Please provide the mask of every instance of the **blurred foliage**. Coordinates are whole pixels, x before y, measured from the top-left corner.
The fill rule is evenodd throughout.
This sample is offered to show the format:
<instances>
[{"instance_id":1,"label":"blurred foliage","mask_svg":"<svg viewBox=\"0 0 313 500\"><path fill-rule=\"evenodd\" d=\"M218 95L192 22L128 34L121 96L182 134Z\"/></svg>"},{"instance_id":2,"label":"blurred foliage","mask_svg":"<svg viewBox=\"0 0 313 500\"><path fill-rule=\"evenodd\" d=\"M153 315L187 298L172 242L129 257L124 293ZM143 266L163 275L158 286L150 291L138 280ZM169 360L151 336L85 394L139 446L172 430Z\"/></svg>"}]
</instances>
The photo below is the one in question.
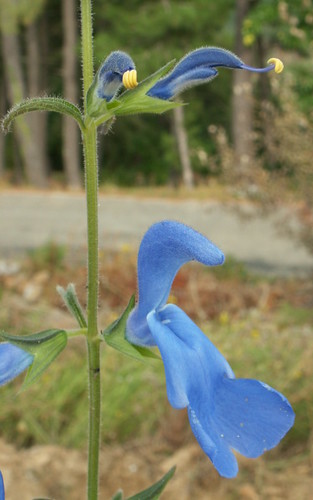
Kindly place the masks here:
<instances>
[{"instance_id":1,"label":"blurred foliage","mask_svg":"<svg viewBox=\"0 0 313 500\"><path fill-rule=\"evenodd\" d=\"M254 4L244 22L243 35L243 40L247 46L251 46L256 42L258 37L265 38L269 44L279 44L281 48L290 51L297 51L305 55L310 55L313 47L312 37L313 17L313 5L312 0L300 0L296 1L290 0L283 1L279 0L257 0Z\"/></svg>"},{"instance_id":2,"label":"blurred foliage","mask_svg":"<svg viewBox=\"0 0 313 500\"><path fill-rule=\"evenodd\" d=\"M309 437L312 430L313 400L312 396L313 368L311 361L313 353L308 333L312 327L312 313L285 304L277 313L269 318L261 311L246 312L236 319L222 313L217 321L202 324L202 328L227 359L238 377L251 377L259 379L271 385L288 396L297 414L295 426L284 440L283 446L288 447L300 443L309 445ZM85 365L83 345L75 342L41 378L39 383L26 391L17 394L21 379L1 389L1 434L8 440L22 446L51 442L73 447L83 447L85 443L87 390L85 380ZM154 361L147 364L139 363L108 348L103 348L102 361L105 368L102 379L103 402L102 409L102 441L106 443L123 441L151 435L159 430L168 408L162 363ZM30 396L33 402L29 406Z\"/></svg>"},{"instance_id":3,"label":"blurred foliage","mask_svg":"<svg viewBox=\"0 0 313 500\"><path fill-rule=\"evenodd\" d=\"M284 59L286 68L283 75L254 76L256 103L253 127L255 132L257 159L251 170L256 176L265 167L270 176L277 176L294 190L305 188L305 201L312 207L311 173L308 169L309 147L313 125L313 91L312 48L313 0L258 0L250 2L249 12L244 22L242 33L244 43L252 49L254 65L265 64L268 57L278 55ZM130 0L124 4L116 0L105 2L94 0L94 41L96 70L111 51L118 49L128 51L136 63L139 81L173 58L180 59L186 52L203 45L222 46L233 51L235 34L235 2L228 0L156 0ZM132 116L117 120L107 136L99 135L100 181L127 186L136 185L178 185L181 181L180 163L173 131L172 112L159 116ZM191 162L197 183L207 183L214 175L231 184L231 173L235 168L231 136L232 108L232 72L221 68L220 75L209 84L186 91L179 99L190 104L184 107ZM12 5L6 0L0 0L7 13L15 12L20 28L20 40L25 38L25 25L37 16L37 24L45 27L40 33L43 52L41 71L46 94L62 95L62 46L63 40L60 2L56 0L41 0L16 2ZM58 183L62 177L62 136L61 117L49 113L47 141L50 169ZM6 169L9 176L16 164L15 143L10 135L5 146ZM11 178L17 179L19 174L15 173Z\"/></svg>"},{"instance_id":4,"label":"blurred foliage","mask_svg":"<svg viewBox=\"0 0 313 500\"><path fill-rule=\"evenodd\" d=\"M35 20L42 11L45 6L46 0L32 0L31 2L28 0L22 0L10 2L6 0L0 0L0 23L1 29L7 33L14 32L16 27L19 23L25 25L29 24Z\"/></svg>"},{"instance_id":5,"label":"blurred foliage","mask_svg":"<svg viewBox=\"0 0 313 500\"><path fill-rule=\"evenodd\" d=\"M1 414L1 434L9 441L13 441L20 446L29 446L38 443L52 443L75 447L84 447L87 421L86 407L87 401L86 370L83 340L80 344L66 350L41 378L39 383L26 391L16 394L21 381L2 389L1 402L3 410ZM155 368L125 357L109 348L103 346L102 361L105 368L102 379L102 440L107 443L114 441L122 442L128 439L152 433L165 410L166 401L164 397L164 381L161 362L154 362ZM30 408L29 397L33 401ZM41 412L44 405L45 411Z\"/></svg>"},{"instance_id":6,"label":"blurred foliage","mask_svg":"<svg viewBox=\"0 0 313 500\"><path fill-rule=\"evenodd\" d=\"M64 267L64 261L66 254L66 247L55 243L51 241L35 249L29 251L29 258L31 265L32 271L48 270L49 271L61 269Z\"/></svg>"}]
</instances>

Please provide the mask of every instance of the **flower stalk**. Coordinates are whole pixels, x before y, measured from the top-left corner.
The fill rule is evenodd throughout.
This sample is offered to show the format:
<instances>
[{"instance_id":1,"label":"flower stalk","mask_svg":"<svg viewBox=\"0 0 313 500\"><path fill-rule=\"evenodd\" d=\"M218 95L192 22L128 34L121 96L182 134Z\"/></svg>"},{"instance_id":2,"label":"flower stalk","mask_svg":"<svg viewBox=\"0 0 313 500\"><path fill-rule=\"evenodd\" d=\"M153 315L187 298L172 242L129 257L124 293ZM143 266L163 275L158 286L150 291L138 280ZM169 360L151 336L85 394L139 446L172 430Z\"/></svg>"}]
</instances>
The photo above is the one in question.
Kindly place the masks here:
<instances>
[{"instance_id":1,"label":"flower stalk","mask_svg":"<svg viewBox=\"0 0 313 500\"><path fill-rule=\"evenodd\" d=\"M97 316L98 300L98 178L96 128L93 123L89 122L82 134L83 138L85 169L85 181L87 204L88 271L88 277L87 288L88 292L87 301L87 344L88 366L89 408L89 431L88 464L87 496L88 500L97 500L98 494L99 459L100 437L100 411L101 407L100 392L100 342L98 336ZM84 105L86 114L86 98L88 89L92 83L94 71L93 64L92 29L92 13L90 0L81 0L81 31Z\"/></svg>"}]
</instances>

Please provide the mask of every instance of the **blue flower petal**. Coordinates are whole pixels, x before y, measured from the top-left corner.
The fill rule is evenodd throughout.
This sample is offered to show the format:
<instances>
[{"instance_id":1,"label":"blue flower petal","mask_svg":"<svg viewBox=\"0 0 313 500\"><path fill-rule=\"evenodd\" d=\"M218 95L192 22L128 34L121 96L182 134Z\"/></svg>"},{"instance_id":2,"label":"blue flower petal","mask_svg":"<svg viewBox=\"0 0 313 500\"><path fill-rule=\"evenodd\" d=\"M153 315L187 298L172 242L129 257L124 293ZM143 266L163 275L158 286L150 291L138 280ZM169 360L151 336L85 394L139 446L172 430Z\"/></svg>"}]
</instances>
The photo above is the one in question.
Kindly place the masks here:
<instances>
[{"instance_id":1,"label":"blue flower petal","mask_svg":"<svg viewBox=\"0 0 313 500\"><path fill-rule=\"evenodd\" d=\"M223 434L218 434L214 428L214 422L212 419L213 410L204 398L195 401L196 405L194 409L190 403L188 406L188 415L191 428L199 444L204 452L211 460L214 466L220 475L227 478L234 478L238 472L238 465L236 457L229 447L227 442L224 438Z\"/></svg>"},{"instance_id":2,"label":"blue flower petal","mask_svg":"<svg viewBox=\"0 0 313 500\"><path fill-rule=\"evenodd\" d=\"M167 396L170 403L174 408L179 409L185 408L189 403L187 394L189 386L192 382L189 377L190 373L183 368L191 365L191 358L189 350L185 348L184 343L172 333L170 325L166 324L166 320L162 321L157 313L154 311L148 314L147 319L150 330L159 349L163 360L166 378Z\"/></svg>"},{"instance_id":3,"label":"blue flower petal","mask_svg":"<svg viewBox=\"0 0 313 500\"><path fill-rule=\"evenodd\" d=\"M147 94L152 97L167 100L172 98L188 88L209 81L218 74L216 67L223 67L235 69L243 69L256 72L267 72L274 69L275 65L273 64L264 68L254 68L246 65L234 54L222 48L210 47L204 47L195 50L186 55L174 68L170 73L160 80L149 90Z\"/></svg>"},{"instance_id":4,"label":"blue flower petal","mask_svg":"<svg viewBox=\"0 0 313 500\"><path fill-rule=\"evenodd\" d=\"M295 416L291 406L286 398L281 394L269 386L257 380L245 379L222 379L216 391L215 406L215 418L219 423L219 428L224 435L226 440L231 447L247 457L256 458L266 451L276 446L293 425Z\"/></svg>"},{"instance_id":5,"label":"blue flower petal","mask_svg":"<svg viewBox=\"0 0 313 500\"><path fill-rule=\"evenodd\" d=\"M236 450L247 457L257 457L267 450L275 447L292 426L294 421L294 413L288 401L283 395L260 381L247 379L235 379L232 371L226 360L210 341L183 311L174 305L168 305L160 310L151 312L147 317L148 325L161 353L165 370L168 399L172 406L179 408L187 406L191 428L202 449L209 456L220 475L230 478L236 476L238 469L237 461L232 449Z\"/></svg>"},{"instance_id":6,"label":"blue flower petal","mask_svg":"<svg viewBox=\"0 0 313 500\"><path fill-rule=\"evenodd\" d=\"M138 345L156 345L148 327L146 318L148 313L153 310L161 307L166 303L174 277L182 265L188 261L195 260L209 266L221 265L224 261L224 255L215 245L204 236L186 225L173 221L162 221L151 226L144 236L140 246L138 257L138 292L139 296L137 305L128 318L126 336L129 341Z\"/></svg>"},{"instance_id":7,"label":"blue flower petal","mask_svg":"<svg viewBox=\"0 0 313 500\"><path fill-rule=\"evenodd\" d=\"M219 73L216 69L209 67L199 67L181 74L177 73L177 75L170 73L170 75L158 81L146 94L151 97L168 100L179 94L187 89L200 84L208 82L214 78Z\"/></svg>"},{"instance_id":8,"label":"blue flower petal","mask_svg":"<svg viewBox=\"0 0 313 500\"><path fill-rule=\"evenodd\" d=\"M122 79L123 75L126 71L135 69L135 64L129 55L121 51L113 51L107 58L99 69L98 77L97 96L109 102L116 94L122 85Z\"/></svg>"},{"instance_id":9,"label":"blue flower petal","mask_svg":"<svg viewBox=\"0 0 313 500\"><path fill-rule=\"evenodd\" d=\"M16 377L32 364L34 358L32 355L10 343L5 342L0 344L0 386L4 385L9 382Z\"/></svg>"},{"instance_id":10,"label":"blue flower petal","mask_svg":"<svg viewBox=\"0 0 313 500\"><path fill-rule=\"evenodd\" d=\"M208 401L212 400L213 395L211 391L215 389L216 379L227 377L234 377L232 370L223 356L184 311L172 304L168 304L157 312L153 311L147 317L148 324L153 337L160 351L164 364L168 395L168 399L174 408L184 408L189 402L189 393L205 389L205 396Z\"/></svg>"},{"instance_id":11,"label":"blue flower petal","mask_svg":"<svg viewBox=\"0 0 313 500\"><path fill-rule=\"evenodd\" d=\"M0 472L0 500L5 500L5 495L4 484L3 477L1 471Z\"/></svg>"},{"instance_id":12,"label":"blue flower petal","mask_svg":"<svg viewBox=\"0 0 313 500\"><path fill-rule=\"evenodd\" d=\"M294 424L294 413L287 399L281 394L260 381L247 379L238 379L220 378L216 381L213 401L208 402L204 387L197 389L190 393L188 412L191 428L201 447L208 456L221 476L231 478L236 476L238 469L237 462L232 450L232 448L248 458L255 458L277 445Z\"/></svg>"}]
</instances>

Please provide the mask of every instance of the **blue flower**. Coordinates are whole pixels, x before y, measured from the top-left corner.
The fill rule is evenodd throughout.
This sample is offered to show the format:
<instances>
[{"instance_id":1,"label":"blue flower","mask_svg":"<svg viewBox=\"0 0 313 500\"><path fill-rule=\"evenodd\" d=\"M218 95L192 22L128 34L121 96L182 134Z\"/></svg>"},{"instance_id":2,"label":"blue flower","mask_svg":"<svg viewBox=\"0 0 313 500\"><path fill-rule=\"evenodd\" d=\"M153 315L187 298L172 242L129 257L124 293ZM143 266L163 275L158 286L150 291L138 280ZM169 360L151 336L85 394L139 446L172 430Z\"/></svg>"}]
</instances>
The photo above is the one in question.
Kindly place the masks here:
<instances>
[{"instance_id":1,"label":"blue flower","mask_svg":"<svg viewBox=\"0 0 313 500\"><path fill-rule=\"evenodd\" d=\"M4 484L3 477L1 471L0 472L0 500L5 500L5 495Z\"/></svg>"},{"instance_id":2,"label":"blue flower","mask_svg":"<svg viewBox=\"0 0 313 500\"><path fill-rule=\"evenodd\" d=\"M109 102L114 98L123 83L128 88L134 88L137 84L137 79L135 65L130 56L124 52L120 51L113 51L106 59L98 71L97 94L98 97L104 99Z\"/></svg>"},{"instance_id":3,"label":"blue flower","mask_svg":"<svg viewBox=\"0 0 313 500\"><path fill-rule=\"evenodd\" d=\"M8 342L0 343L0 386L4 385L9 382L16 377L26 369L33 363L34 356L14 345Z\"/></svg>"},{"instance_id":4,"label":"blue flower","mask_svg":"<svg viewBox=\"0 0 313 500\"><path fill-rule=\"evenodd\" d=\"M216 67L224 67L234 69L241 69L256 72L267 72L273 70L280 73L283 69L283 64L279 59L273 58L268 60L269 66L262 68L254 68L246 65L234 54L222 48L210 47L204 47L195 50L186 55L174 68L170 73L156 83L146 94L152 97L167 100L172 98L188 88L207 82L214 78L218 73Z\"/></svg>"},{"instance_id":5,"label":"blue flower","mask_svg":"<svg viewBox=\"0 0 313 500\"><path fill-rule=\"evenodd\" d=\"M172 221L164 221L150 226L141 243L138 256L138 287L139 299L137 305L128 318L128 325L127 336L128 340L137 345L148 346L157 345L147 323L147 314L153 310L162 308L166 304L174 277L181 266L191 260L195 260L206 265L213 266L222 264L224 260L224 255L215 245L202 235L186 225Z\"/></svg>"},{"instance_id":6,"label":"blue flower","mask_svg":"<svg viewBox=\"0 0 313 500\"><path fill-rule=\"evenodd\" d=\"M219 351L185 313L177 306L166 303L174 276L182 264L194 259L207 265L215 265L223 263L223 255L217 247L203 236L185 225L169 221L153 224L144 237L139 251L138 262L138 302L128 319L126 333L128 340L138 345L157 345L162 357L165 370L168 398L171 405L178 409L187 407L191 428L200 445L215 466L220 475L231 478L237 475L238 467L233 449L247 457L254 458L277 445L294 423L294 413L287 399L280 393L260 381L251 379L236 379L232 369Z\"/></svg>"}]
</instances>

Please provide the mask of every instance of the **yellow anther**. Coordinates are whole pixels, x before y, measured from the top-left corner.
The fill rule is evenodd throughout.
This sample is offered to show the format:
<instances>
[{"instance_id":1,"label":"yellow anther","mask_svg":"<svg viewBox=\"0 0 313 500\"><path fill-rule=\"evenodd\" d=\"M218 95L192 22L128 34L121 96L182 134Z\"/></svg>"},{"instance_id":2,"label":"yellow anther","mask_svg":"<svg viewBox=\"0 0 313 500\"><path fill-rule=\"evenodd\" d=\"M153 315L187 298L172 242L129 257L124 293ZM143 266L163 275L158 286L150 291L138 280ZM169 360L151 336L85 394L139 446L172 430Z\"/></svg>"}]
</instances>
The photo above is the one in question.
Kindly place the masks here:
<instances>
[{"instance_id":1,"label":"yellow anther","mask_svg":"<svg viewBox=\"0 0 313 500\"><path fill-rule=\"evenodd\" d=\"M282 61L278 58L270 58L267 62L267 64L274 64L274 71L277 73L281 73L283 71L284 67L284 65Z\"/></svg>"},{"instance_id":2,"label":"yellow anther","mask_svg":"<svg viewBox=\"0 0 313 500\"><path fill-rule=\"evenodd\" d=\"M122 78L123 84L124 85L126 89L131 89L135 88L138 84L137 79L137 72L134 68L133 70L129 70L124 73Z\"/></svg>"},{"instance_id":3,"label":"yellow anther","mask_svg":"<svg viewBox=\"0 0 313 500\"><path fill-rule=\"evenodd\" d=\"M136 70L132 70L130 73L130 77L132 82L132 87L134 88L138 85L137 78L137 72Z\"/></svg>"}]
</instances>

